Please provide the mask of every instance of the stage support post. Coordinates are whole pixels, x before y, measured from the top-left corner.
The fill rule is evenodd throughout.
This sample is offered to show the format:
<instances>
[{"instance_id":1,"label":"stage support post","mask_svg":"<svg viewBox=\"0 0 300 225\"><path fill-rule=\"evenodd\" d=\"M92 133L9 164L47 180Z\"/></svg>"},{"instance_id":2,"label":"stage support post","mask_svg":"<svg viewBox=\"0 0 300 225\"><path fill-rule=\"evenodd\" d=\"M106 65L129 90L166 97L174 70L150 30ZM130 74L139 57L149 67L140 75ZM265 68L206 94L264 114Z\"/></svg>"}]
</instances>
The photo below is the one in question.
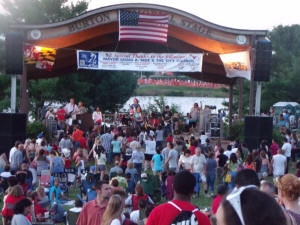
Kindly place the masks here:
<instances>
[{"instance_id":1,"label":"stage support post","mask_svg":"<svg viewBox=\"0 0 300 225\"><path fill-rule=\"evenodd\" d=\"M232 126L232 114L233 110L232 112L233 104L233 85L231 82L229 89L229 130L231 130Z\"/></svg>"},{"instance_id":2,"label":"stage support post","mask_svg":"<svg viewBox=\"0 0 300 225\"><path fill-rule=\"evenodd\" d=\"M10 107L11 109L11 113L15 113L16 111L16 89L17 89L16 87L17 75L12 75L11 78L11 103Z\"/></svg>"},{"instance_id":3,"label":"stage support post","mask_svg":"<svg viewBox=\"0 0 300 225\"><path fill-rule=\"evenodd\" d=\"M25 64L24 66L23 73L20 77L20 90L21 94L20 105L20 112L22 113L26 113L28 117L29 109L29 98L28 87L27 72Z\"/></svg>"},{"instance_id":4,"label":"stage support post","mask_svg":"<svg viewBox=\"0 0 300 225\"><path fill-rule=\"evenodd\" d=\"M261 96L262 82L257 82L256 91L256 95L255 110L255 115L258 116L260 115L261 103Z\"/></svg>"},{"instance_id":5,"label":"stage support post","mask_svg":"<svg viewBox=\"0 0 300 225\"><path fill-rule=\"evenodd\" d=\"M239 102L238 111L238 115L239 119L242 119L243 115L243 78L239 78Z\"/></svg>"}]
</instances>

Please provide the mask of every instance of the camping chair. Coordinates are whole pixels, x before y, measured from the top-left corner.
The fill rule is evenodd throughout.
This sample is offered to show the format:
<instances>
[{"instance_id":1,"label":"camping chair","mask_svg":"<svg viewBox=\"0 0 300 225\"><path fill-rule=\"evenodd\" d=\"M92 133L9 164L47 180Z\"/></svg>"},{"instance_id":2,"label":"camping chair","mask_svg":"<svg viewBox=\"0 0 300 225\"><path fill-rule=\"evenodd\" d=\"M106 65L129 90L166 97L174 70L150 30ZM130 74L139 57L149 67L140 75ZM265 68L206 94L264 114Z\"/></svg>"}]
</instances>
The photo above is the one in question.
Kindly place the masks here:
<instances>
[{"instance_id":1,"label":"camping chair","mask_svg":"<svg viewBox=\"0 0 300 225\"><path fill-rule=\"evenodd\" d=\"M67 175L67 181L68 185L74 185L76 180L76 170L73 168L65 168L64 171Z\"/></svg>"},{"instance_id":2,"label":"camping chair","mask_svg":"<svg viewBox=\"0 0 300 225\"><path fill-rule=\"evenodd\" d=\"M42 186L49 187L51 182L51 175L50 170L42 170L41 172L41 176L40 183Z\"/></svg>"}]
</instances>

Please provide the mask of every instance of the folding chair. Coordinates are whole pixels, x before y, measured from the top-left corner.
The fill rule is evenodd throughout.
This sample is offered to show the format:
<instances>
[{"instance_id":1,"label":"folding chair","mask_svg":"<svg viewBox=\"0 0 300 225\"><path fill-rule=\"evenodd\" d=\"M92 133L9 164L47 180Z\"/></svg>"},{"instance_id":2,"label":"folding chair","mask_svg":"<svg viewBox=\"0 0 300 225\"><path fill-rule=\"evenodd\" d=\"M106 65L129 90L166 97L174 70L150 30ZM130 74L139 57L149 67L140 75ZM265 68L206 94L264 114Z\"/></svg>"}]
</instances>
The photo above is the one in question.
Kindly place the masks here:
<instances>
[{"instance_id":1,"label":"folding chair","mask_svg":"<svg viewBox=\"0 0 300 225\"><path fill-rule=\"evenodd\" d=\"M40 183L42 186L49 187L51 183L51 175L50 170L42 170L41 172L41 176Z\"/></svg>"}]
</instances>

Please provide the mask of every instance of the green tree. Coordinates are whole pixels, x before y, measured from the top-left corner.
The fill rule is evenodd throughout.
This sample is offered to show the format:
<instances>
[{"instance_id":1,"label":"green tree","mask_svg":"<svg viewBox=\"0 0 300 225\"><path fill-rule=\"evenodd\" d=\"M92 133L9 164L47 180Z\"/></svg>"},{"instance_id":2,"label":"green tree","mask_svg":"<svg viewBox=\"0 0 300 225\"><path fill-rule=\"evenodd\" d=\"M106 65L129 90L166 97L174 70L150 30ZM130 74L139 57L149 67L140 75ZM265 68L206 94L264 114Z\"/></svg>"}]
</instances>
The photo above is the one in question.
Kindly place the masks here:
<instances>
[{"instance_id":1,"label":"green tree","mask_svg":"<svg viewBox=\"0 0 300 225\"><path fill-rule=\"evenodd\" d=\"M262 108L265 112L268 110L270 106L279 101L293 101L300 102L300 96L297 94L299 90L300 84L300 42L299 38L300 34L300 25L294 25L290 26L279 26L273 29L270 33L269 37L272 42L273 49L272 62L272 69L271 73L270 82L264 83L262 91Z\"/></svg>"},{"instance_id":2,"label":"green tree","mask_svg":"<svg viewBox=\"0 0 300 225\"><path fill-rule=\"evenodd\" d=\"M297 94L299 90L300 84L300 38L299 40L300 32L300 25L294 25L290 26L279 26L274 28L269 34L269 39L271 40L273 49L270 82L262 82L262 93L261 112L268 112L270 107L275 103L281 101L291 101L300 102L300 96ZM247 114L249 110L249 92L250 82L244 79L243 106L243 110L244 114ZM233 113L237 113L238 107L239 89L238 82L234 87ZM228 92L228 89L223 91ZM256 90L256 85L254 90Z\"/></svg>"},{"instance_id":3,"label":"green tree","mask_svg":"<svg viewBox=\"0 0 300 225\"><path fill-rule=\"evenodd\" d=\"M137 84L135 76L128 72L108 71L90 71L80 74L72 74L63 76L58 78L34 80L30 80L29 85L29 91L31 108L36 116L39 108L44 105L46 101L50 103L54 101L67 102L71 96L76 99L84 102L86 106L90 105L95 106L99 105L102 110L107 110L114 111L116 104L124 104L127 99L131 96ZM57 22L79 15L87 10L89 0L81 0L73 3L69 0L0 0L2 7L6 9L7 13L0 16L3 21L0 21L0 33L7 31L9 26L16 23L33 24L40 24ZM0 75L0 88L3 80L7 85L8 80ZM10 90L6 87L5 91L0 92L0 97L4 96ZM3 71L3 57L0 58L0 71ZM3 40L0 44L0 56L3 54Z\"/></svg>"}]
</instances>

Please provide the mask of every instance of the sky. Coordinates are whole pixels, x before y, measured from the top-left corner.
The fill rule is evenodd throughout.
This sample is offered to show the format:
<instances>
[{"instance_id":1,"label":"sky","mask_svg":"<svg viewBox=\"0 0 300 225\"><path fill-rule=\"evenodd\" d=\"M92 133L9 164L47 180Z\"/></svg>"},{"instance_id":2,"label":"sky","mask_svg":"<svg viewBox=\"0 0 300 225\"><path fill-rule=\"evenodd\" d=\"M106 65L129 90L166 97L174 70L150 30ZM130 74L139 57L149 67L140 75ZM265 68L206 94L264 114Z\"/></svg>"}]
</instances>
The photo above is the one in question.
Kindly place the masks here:
<instances>
[{"instance_id":1,"label":"sky","mask_svg":"<svg viewBox=\"0 0 300 225\"><path fill-rule=\"evenodd\" d=\"M207 0L155 0L148 1L142 0L137 1L127 0L90 0L89 9L95 9L104 6L125 3L147 3L164 5L179 9L190 13L210 22L223 26L241 29L265 29L270 30L274 27L280 25L285 25L300 24L300 15L299 11L300 7L300 0L287 0L283 1L275 0Z\"/></svg>"},{"instance_id":2,"label":"sky","mask_svg":"<svg viewBox=\"0 0 300 225\"><path fill-rule=\"evenodd\" d=\"M300 0L286 0L282 1L276 0L205 0L152 0L150 1L144 0L87 0L90 2L89 6L89 10L95 9L100 7L117 4L128 3L147 3L163 5L179 9L190 13L210 22L220 25L233 28L244 29L265 29L270 30L274 27L280 25L285 25L300 24L300 15L299 11L300 7ZM4 13L4 9L0 8L0 13ZM68 0L75 2L79 0ZM0 0L1 2L6 0Z\"/></svg>"}]
</instances>

